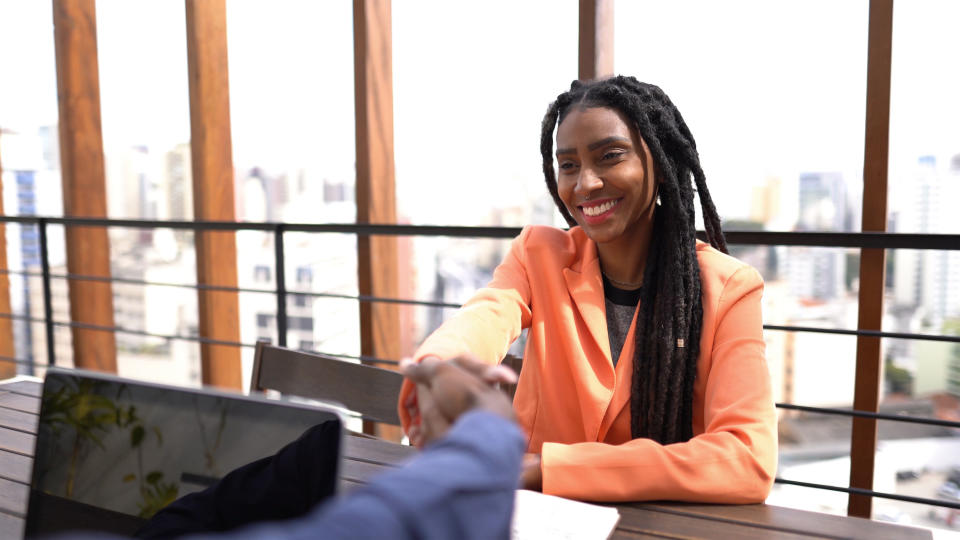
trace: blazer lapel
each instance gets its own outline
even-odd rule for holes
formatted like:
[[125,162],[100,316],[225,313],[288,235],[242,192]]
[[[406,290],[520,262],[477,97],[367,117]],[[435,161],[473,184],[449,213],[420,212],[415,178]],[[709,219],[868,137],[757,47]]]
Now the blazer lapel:
[[612,366],[612,362],[606,320],[603,287],[598,256],[595,244],[588,239],[583,247],[585,251],[579,267],[568,267],[563,269],[563,273],[570,296],[598,349],[603,352],[607,364]]

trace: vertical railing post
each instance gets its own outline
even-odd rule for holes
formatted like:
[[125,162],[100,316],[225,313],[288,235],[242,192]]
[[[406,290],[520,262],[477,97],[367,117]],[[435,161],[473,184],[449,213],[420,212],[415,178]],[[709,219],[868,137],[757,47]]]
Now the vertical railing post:
[[282,347],[287,347],[287,323],[286,300],[287,293],[286,289],[285,280],[284,237],[283,224],[279,223],[275,227],[275,260],[277,308],[276,322],[278,335],[278,345]]
[[[870,0],[869,19],[862,210],[862,232],[885,232],[887,219],[887,196],[893,11],[893,0]],[[885,250],[879,248],[861,249],[858,300],[858,330],[882,330],[882,325],[885,272]],[[858,336],[853,408],[861,411],[878,412],[882,371],[881,338],[871,336]],[[850,487],[865,489],[873,489],[874,468],[877,440],[877,420],[870,418],[855,417],[852,421]],[[852,494],[848,497],[848,515],[869,518],[872,512],[872,497]]]
[[[392,71],[392,29],[390,0],[354,0],[354,69],[356,160],[356,202],[358,223],[396,224]],[[360,295],[393,298],[398,297],[399,279],[398,239],[392,236],[359,234],[357,244],[358,290]],[[360,319],[361,355],[383,359],[398,360],[401,356],[400,312],[396,304],[362,301],[359,305]],[[377,432],[383,438],[400,440],[401,431],[383,425]],[[363,428],[370,434],[374,428],[368,421]]]
[[[6,223],[0,223],[0,313],[13,315],[10,292],[10,283],[8,271],[6,232],[7,228]],[[0,319],[0,356],[12,359],[16,357],[16,353],[14,341],[14,320],[3,315]],[[10,378],[17,374],[17,364],[12,362],[0,361],[0,379]],[[0,163],[0,214],[4,214],[3,187],[2,175],[3,171],[2,163]],[[4,131],[0,126],[0,138]]]
[[[225,0],[185,0],[188,76],[191,128],[191,156],[194,214],[196,220],[236,222],[229,97],[229,88]],[[195,237],[197,283],[221,288],[198,291],[199,323],[200,336],[221,341],[240,342],[240,322],[238,292],[228,290],[238,286],[236,231],[232,230],[200,230]],[[202,343],[201,348],[202,379],[204,384],[240,390],[242,381],[240,349],[236,346],[210,343]]]
[[580,0],[579,5],[578,70],[578,79],[587,80],[609,77],[614,73],[613,57],[614,51],[614,25],[613,8],[614,0]]
[[[47,220],[44,218],[39,218],[37,224],[38,230],[44,305],[44,319],[46,335],[47,357],[49,366],[56,366],[56,361],[54,341],[54,329],[52,309],[52,300],[47,235]],[[28,320],[27,324],[31,324]]]
[[[61,177],[64,217],[104,218],[108,215],[101,121],[95,0],[53,0],[53,17],[58,97]],[[70,225],[65,227],[65,249],[68,274],[108,278],[104,281],[68,279],[71,322],[111,328],[115,326],[108,231],[103,227]],[[117,369],[116,339],[113,332],[75,326],[71,328],[73,362],[78,367],[116,373]]]

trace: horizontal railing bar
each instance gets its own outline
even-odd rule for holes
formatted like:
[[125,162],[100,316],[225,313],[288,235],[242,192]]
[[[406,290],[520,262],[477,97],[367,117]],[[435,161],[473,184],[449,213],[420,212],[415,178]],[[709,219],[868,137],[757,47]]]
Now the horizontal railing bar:
[[[832,334],[839,335],[863,336],[899,339],[919,340],[960,343],[960,336],[848,329],[842,329],[764,324],[763,329],[771,330]],[[121,278],[110,278],[69,274],[51,274],[50,278],[65,279],[72,279],[105,282],[113,281],[131,284],[185,288],[262,294],[278,294],[275,289],[260,289],[154,282]],[[366,302],[375,302],[457,309],[461,304],[443,302],[379,297],[366,295],[350,295],[333,293],[291,290],[287,292],[288,295],[355,300]],[[3,273],[33,277],[43,277],[39,273],[5,270],[0,270]]]
[[[435,236],[512,239],[523,230],[519,227],[408,225],[382,224],[294,224],[266,222],[179,221],[26,216],[0,216],[0,222],[9,222],[33,224],[44,220],[47,224],[136,228],[162,228],[188,230],[214,230],[235,231],[244,230],[273,231],[282,226],[284,232],[343,233],[366,235]],[[855,248],[949,250],[960,250],[960,234],[850,232],[737,231],[725,231],[725,236],[728,244]],[[698,231],[698,238],[705,239],[705,232]]]
[[822,414],[869,418],[910,423],[933,425],[952,428],[960,428],[960,422],[945,420],[912,416],[878,413],[853,409],[843,409],[816,407],[799,405],[784,403],[775,403],[776,407],[784,409],[801,411]]
[[232,231],[248,230],[272,232],[282,225],[284,232],[341,233],[367,235],[427,236],[439,236],[513,239],[523,230],[519,227],[461,226],[362,224],[353,223],[345,224],[328,223],[324,224],[294,224],[266,222],[181,221],[149,220],[21,216],[0,216],[0,222],[37,223],[42,219],[49,224],[63,225],[136,228],[162,228],[182,230],[209,230]]
[[931,341],[954,342],[960,343],[960,336],[943,335],[933,334],[922,334],[868,330],[842,329],[836,329],[813,327],[805,327],[782,325],[775,325],[763,324],[764,330],[777,330],[797,332],[825,333],[830,334],[876,337],[898,339],[925,340]]
[[[110,327],[85,323],[52,321],[55,326],[80,328],[105,331],[109,331],[167,339],[175,339],[179,340],[247,348],[255,348],[257,344],[251,344],[218,340],[196,336],[165,335],[116,327]],[[398,365],[400,361],[392,360],[387,360],[365,355],[356,356],[340,353],[330,353],[310,350],[314,352],[330,356],[359,360],[364,362],[391,365]],[[6,318],[38,323],[44,323],[44,319],[9,313],[0,313],[0,318]]]
[[[89,276],[74,274],[50,274],[49,278],[102,282],[115,282],[147,286],[157,286],[206,290],[268,294],[277,294],[276,289],[259,289],[206,285],[147,281],[122,278],[95,276]],[[445,308],[458,308],[462,305],[453,303],[379,297],[366,295],[349,295],[333,293],[290,290],[287,295],[356,300],[361,301],[403,304]],[[0,270],[0,274],[8,274],[42,278],[42,273],[8,270]]]
[[37,366],[45,366],[48,364],[39,364],[31,360],[24,360],[6,356],[0,355],[0,362],[8,363],[12,363],[20,365]]
[[[770,231],[723,231],[727,244],[738,245],[760,245],[810,247],[856,248],[935,250],[960,250],[960,234],[892,233],[866,232],[812,232]],[[705,232],[697,231],[698,239],[706,240]]]
[[960,509],[960,502],[956,503],[943,500],[881,492],[861,488],[836,486],[792,480],[785,479],[777,477],[774,481],[779,484],[794,485],[810,488],[837,491],[846,493],[897,500],[914,503],[951,508],[956,509]]
[[[241,347],[244,348],[255,348],[256,344],[248,344],[237,342],[219,340],[197,336],[188,336],[160,334],[143,331],[127,329],[121,327],[97,325],[92,323],[52,321],[54,326],[86,329],[151,337],[155,337],[170,340],[176,339],[177,340],[197,342],[207,344]],[[27,321],[37,323],[46,323],[45,319],[16,314],[4,313],[0,313],[0,317],[5,318]]]
[[424,306],[428,307],[451,308],[461,308],[460,304],[442,302],[401,299],[380,297],[365,295],[346,295],[331,293],[320,293],[301,291],[288,291],[287,295],[304,296],[357,300],[363,302],[374,302]]

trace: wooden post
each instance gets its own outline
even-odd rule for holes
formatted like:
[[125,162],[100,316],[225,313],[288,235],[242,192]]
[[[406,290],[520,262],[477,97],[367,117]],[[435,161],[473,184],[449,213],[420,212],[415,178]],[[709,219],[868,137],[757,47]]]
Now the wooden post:
[[[235,221],[234,178],[230,121],[225,0],[186,0],[186,14],[190,104],[192,171],[195,220]],[[237,288],[237,258],[235,233],[231,231],[210,231],[196,233],[197,284]],[[238,299],[237,292],[198,289],[199,330],[201,337],[232,342],[240,342]],[[202,379],[204,384],[233,389],[241,388],[241,362],[239,346],[209,344],[201,344]]]
[[[891,58],[893,14],[893,0],[870,0],[863,184],[862,232],[882,232],[886,230]],[[885,273],[885,249],[862,249],[860,263],[859,307],[858,330],[881,330]],[[857,342],[856,379],[853,405],[856,410],[876,412],[878,408],[882,372],[880,338],[859,336]],[[877,437],[877,423],[875,419],[854,417],[852,422],[850,486],[872,490]],[[848,515],[871,518],[872,497],[850,494],[848,501]]]
[[614,33],[613,0],[579,0],[579,48],[578,79],[586,80],[609,77],[614,73],[613,61],[614,45],[613,33]]
[[[390,0],[354,0],[354,37],[356,144],[356,198],[358,223],[396,224],[393,124],[391,6]],[[361,295],[396,298],[398,289],[398,254],[396,238],[389,236],[358,236],[358,288]],[[396,304],[376,302],[360,302],[361,351],[363,355],[383,359],[398,360],[400,356],[400,336],[399,311]],[[399,439],[399,429],[381,425],[378,434],[383,438]],[[363,430],[370,432],[372,427],[366,424]]]
[[[53,12],[58,92],[60,149],[64,216],[106,218],[107,211],[99,93],[95,0],[53,0]],[[68,274],[111,278],[108,234],[104,227],[85,227],[71,226],[66,228],[66,252]],[[69,280],[71,321],[108,327],[114,327],[112,286],[109,282]],[[116,373],[116,352],[115,337],[112,331],[72,328],[74,366]]]
[[[4,359],[13,359],[16,355],[14,340],[12,318],[0,315],[0,358],[0,380],[15,376],[17,372],[17,364]],[[5,314],[12,314],[10,295],[10,286],[8,274],[7,246],[5,232],[5,224],[0,223],[0,313]],[[4,214],[3,198],[2,159],[0,159],[0,214]],[[0,138],[2,138],[2,129],[0,129]]]

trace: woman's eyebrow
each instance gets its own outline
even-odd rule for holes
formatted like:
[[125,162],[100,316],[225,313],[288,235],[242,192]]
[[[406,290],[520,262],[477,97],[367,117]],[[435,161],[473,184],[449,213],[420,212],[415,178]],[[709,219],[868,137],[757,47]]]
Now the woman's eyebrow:
[[[631,143],[630,139],[622,136],[611,136],[587,145],[588,150],[592,151],[613,142],[622,142]],[[555,150],[557,156],[564,154],[573,154],[577,152],[574,148],[564,148]]]
[[625,137],[619,136],[611,136],[598,141],[592,143],[587,146],[588,150],[592,151],[613,142],[625,142],[629,143],[630,139]]

